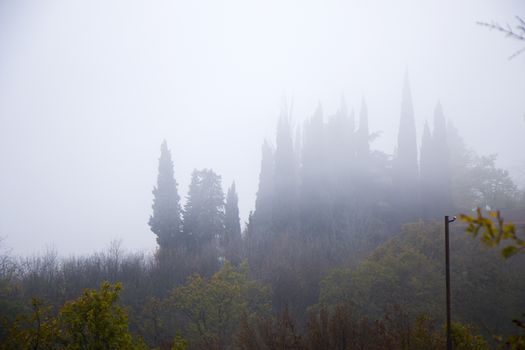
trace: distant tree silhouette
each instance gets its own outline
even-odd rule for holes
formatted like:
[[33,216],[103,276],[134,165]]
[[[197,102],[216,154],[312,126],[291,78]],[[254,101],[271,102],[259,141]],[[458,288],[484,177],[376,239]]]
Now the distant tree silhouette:
[[184,207],[183,222],[183,231],[186,239],[191,250],[198,250],[202,248],[211,246],[216,247],[224,238],[225,229],[224,224],[224,194],[221,185],[221,177],[211,169],[193,170],[186,203]]
[[435,181],[434,186],[433,200],[436,204],[435,209],[435,215],[439,217],[443,216],[451,210],[452,210],[451,187],[450,162],[450,154],[447,136],[447,131],[446,122],[441,105],[438,101],[434,113],[434,121],[433,138],[432,142],[434,150],[433,153],[435,166],[433,167],[434,181]]
[[401,113],[396,153],[394,157],[392,168],[393,174],[393,198],[399,218],[404,221],[417,217],[416,213],[419,186],[418,185],[418,158],[415,123],[411,92],[408,77],[406,73],[404,81],[402,100]]
[[280,233],[296,229],[297,219],[297,173],[293,143],[293,140],[291,135],[290,112],[285,101],[282,107],[277,129],[274,171],[274,187],[272,219],[275,232]]
[[420,152],[420,174],[421,178],[420,183],[421,187],[420,191],[421,197],[421,214],[424,219],[432,216],[433,207],[431,199],[433,192],[432,188],[433,186],[433,151],[434,150],[430,128],[427,121],[425,121],[423,134],[422,136]]
[[256,194],[255,211],[251,217],[250,224],[252,228],[256,227],[259,232],[263,231],[267,233],[270,231],[272,224],[272,212],[274,192],[274,153],[272,148],[266,140],[262,146],[261,167],[260,171],[258,189]]
[[152,232],[156,234],[157,238],[157,242],[160,248],[168,248],[180,243],[182,223],[181,218],[180,198],[177,189],[177,183],[174,177],[173,164],[170,150],[168,149],[167,142],[163,141],[161,147],[161,154],[159,159],[157,183],[153,190],[154,197],[152,206],[153,212],[148,222]]
[[366,102],[363,97],[361,104],[359,127],[357,134],[357,146],[356,151],[357,161],[358,165],[362,168],[366,168],[370,165],[368,163],[370,156],[370,137],[368,121],[368,111]]
[[233,182],[227,193],[225,207],[225,232],[223,241],[221,245],[224,249],[226,259],[237,264],[240,259],[241,235],[241,229],[238,202],[238,196],[236,190],[235,182]]

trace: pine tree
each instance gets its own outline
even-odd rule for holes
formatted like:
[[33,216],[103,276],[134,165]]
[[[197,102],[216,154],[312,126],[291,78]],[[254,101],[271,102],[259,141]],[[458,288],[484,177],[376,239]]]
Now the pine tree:
[[189,247],[193,250],[198,250],[204,247],[213,247],[217,248],[219,242],[224,239],[224,196],[221,184],[221,177],[210,169],[204,169],[193,171],[186,203],[184,209],[183,220],[183,231]]
[[154,197],[152,206],[153,212],[148,222],[152,232],[157,235],[157,242],[160,248],[171,248],[180,243],[182,226],[181,215],[180,198],[177,191],[177,183],[174,177],[173,164],[170,150],[168,148],[166,141],[163,141],[161,148],[161,155],[159,159],[157,185],[153,190]]
[[227,193],[225,207],[225,217],[224,221],[225,229],[225,233],[222,245],[224,249],[226,259],[234,263],[239,263],[241,242],[241,229],[238,202],[238,197],[236,190],[235,182],[233,182]]

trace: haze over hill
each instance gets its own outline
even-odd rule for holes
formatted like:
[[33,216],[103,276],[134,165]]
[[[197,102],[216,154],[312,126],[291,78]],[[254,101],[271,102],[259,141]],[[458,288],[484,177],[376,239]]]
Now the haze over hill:
[[114,2],[33,1],[0,3],[0,236],[7,236],[7,245],[23,255],[53,245],[63,254],[89,252],[105,247],[113,238],[122,238],[130,250],[155,248],[155,238],[147,226],[161,140],[166,139],[172,151],[180,195],[185,198],[193,168],[212,168],[222,176],[225,187],[235,180],[243,220],[254,207],[260,165],[261,145],[265,138],[273,141],[283,95],[292,101],[294,126],[313,115],[320,100],[326,117],[335,113],[344,94],[348,108],[358,113],[363,96],[368,104],[370,132],[382,132],[371,147],[393,154],[399,125],[403,76],[409,71],[419,141],[425,120],[431,120],[436,102],[440,99],[446,119],[453,121],[468,145],[481,154],[499,153],[499,165],[509,169],[518,183],[524,185],[525,107],[525,57],[508,58],[520,45],[474,24],[478,20],[512,22],[515,15],[525,13],[523,1],[440,1],[420,3],[382,1],[281,2],[211,1],[182,3],[126,1]]

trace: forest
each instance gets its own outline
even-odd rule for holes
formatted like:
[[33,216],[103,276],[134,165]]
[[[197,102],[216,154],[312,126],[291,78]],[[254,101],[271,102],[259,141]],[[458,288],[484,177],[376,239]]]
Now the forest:
[[[194,169],[186,198],[182,201],[177,182],[177,164],[166,141],[161,143],[157,182],[153,188],[152,213],[147,220],[158,246],[153,254],[125,251],[117,240],[104,251],[84,256],[59,257],[56,252],[24,257],[13,256],[5,248],[0,255],[0,349],[318,349],[445,349],[444,215],[472,214],[476,207],[487,213],[498,209],[506,219],[524,219],[525,198],[506,170],[496,167],[496,155],[478,155],[466,145],[440,103],[436,104],[431,123],[426,123],[421,138],[417,137],[410,85],[405,77],[400,113],[398,141],[393,155],[371,148],[372,140],[382,136],[370,132],[366,100],[362,100],[357,116],[342,100],[337,112],[326,115],[320,104],[303,125],[294,124],[288,103],[283,101],[274,139],[262,144],[255,208],[245,223],[241,223],[235,183],[225,185],[213,169]],[[455,349],[525,348],[521,313],[525,311],[525,254],[503,259],[499,252],[467,234],[467,223],[459,221],[451,225],[453,340]]]

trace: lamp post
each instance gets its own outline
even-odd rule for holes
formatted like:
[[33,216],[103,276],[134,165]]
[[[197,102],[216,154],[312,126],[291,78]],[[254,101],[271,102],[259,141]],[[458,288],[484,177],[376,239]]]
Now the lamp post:
[[445,216],[445,239],[446,271],[446,304],[447,318],[446,322],[447,338],[447,350],[452,350],[451,325],[451,318],[450,285],[450,264],[449,241],[449,224],[455,221],[456,217],[449,218],[449,216]]

